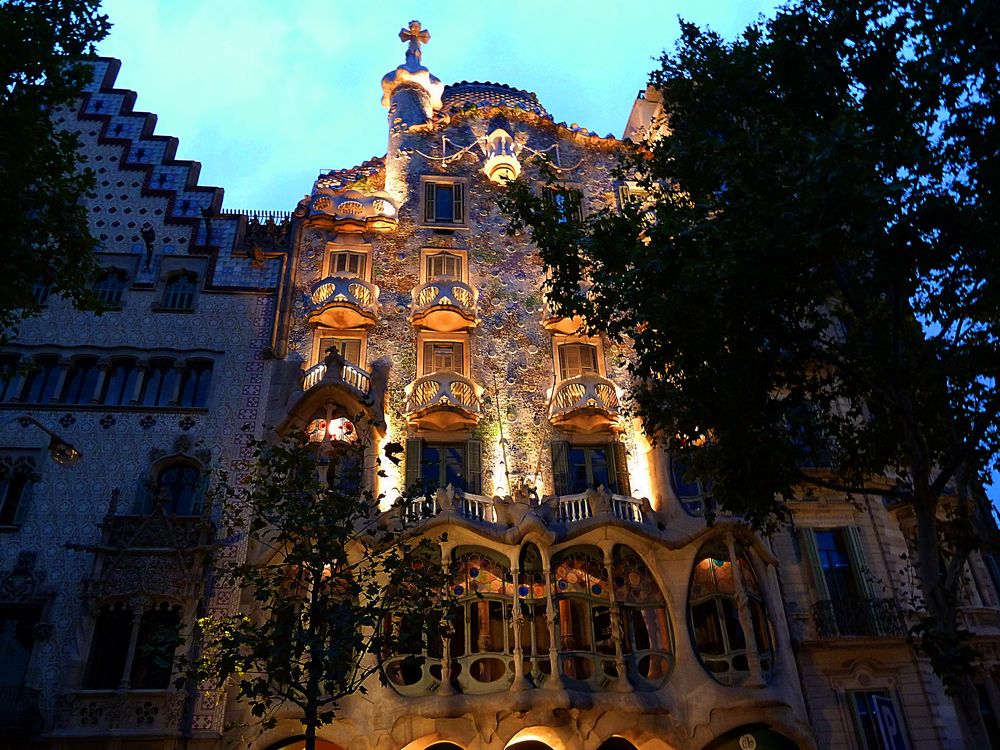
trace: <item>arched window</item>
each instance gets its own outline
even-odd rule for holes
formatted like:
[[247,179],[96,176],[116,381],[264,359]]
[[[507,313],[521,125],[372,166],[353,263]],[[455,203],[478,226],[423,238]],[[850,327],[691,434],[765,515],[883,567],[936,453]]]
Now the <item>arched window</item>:
[[[198,515],[202,512],[203,496],[203,479],[201,469],[192,462],[186,461],[182,462],[178,461],[167,465],[157,471],[153,499],[153,503],[163,503],[166,512],[173,515],[188,516]],[[153,507],[147,507],[147,512],[151,511]]]
[[198,278],[195,274],[187,273],[179,273],[169,278],[164,287],[161,307],[166,310],[177,311],[189,311],[194,309],[194,300],[198,285]]
[[60,402],[70,404],[89,404],[93,399],[99,373],[96,358],[76,358],[67,372]]
[[[736,544],[738,570],[734,570],[728,545],[720,540],[706,545],[699,554],[692,575],[689,596],[690,629],[696,650],[705,667],[719,683],[730,685],[742,683],[752,672],[751,658],[759,659],[761,678],[769,678],[773,659],[773,646],[771,631],[755,574],[746,551]],[[739,603],[742,593],[746,602],[745,609],[741,612]]]
[[561,553],[553,559],[554,597],[559,619],[559,636],[560,666],[562,677],[600,689],[607,681],[619,678],[615,661],[616,650],[612,631],[611,594],[601,551],[594,547],[576,547]]
[[519,561],[516,594],[520,609],[520,640],[524,663],[523,672],[537,687],[551,674],[550,649],[550,635],[547,617],[547,608],[548,578],[543,566],[543,561],[537,546],[527,542],[521,549]]
[[60,370],[58,357],[52,356],[40,356],[35,359],[31,368],[26,375],[21,400],[26,403],[47,403],[55,397],[59,382]]
[[510,567],[506,559],[496,553],[480,548],[459,547],[454,552],[452,570],[453,593],[459,601],[459,609],[453,623],[454,629],[450,646],[452,672],[463,692],[478,693],[505,690],[513,680],[514,673],[509,658],[501,658],[513,654],[513,635],[511,622],[514,588]]
[[[181,641],[179,632],[181,623],[180,608],[164,602],[154,603],[137,618],[126,602],[104,604],[99,610],[84,681],[84,688],[108,690],[124,688],[162,690],[169,687],[172,674],[175,650]],[[129,645],[134,636],[136,645],[130,653]]]
[[120,306],[124,290],[127,285],[128,277],[124,269],[110,268],[100,274],[94,284],[94,291],[101,300],[109,305]]
[[212,360],[197,360],[187,363],[183,371],[178,400],[178,406],[185,407],[207,407],[213,367]]
[[151,360],[147,367],[138,403],[143,406],[169,406],[173,401],[180,374],[174,366],[174,361],[167,359]]
[[112,365],[107,377],[101,401],[104,405],[126,405],[130,403],[135,392],[137,382],[141,376],[141,371],[137,368],[135,359],[127,358],[119,358],[112,361]]
[[622,647],[625,664],[631,681],[637,688],[657,689],[670,673],[673,663],[672,639],[667,617],[664,597],[649,569],[638,555],[626,546],[618,545],[614,550],[612,577],[614,596],[622,623],[623,638]]
[[19,358],[15,355],[5,355],[0,360],[0,402],[6,402],[15,400],[20,396],[21,388],[21,382],[18,375]]

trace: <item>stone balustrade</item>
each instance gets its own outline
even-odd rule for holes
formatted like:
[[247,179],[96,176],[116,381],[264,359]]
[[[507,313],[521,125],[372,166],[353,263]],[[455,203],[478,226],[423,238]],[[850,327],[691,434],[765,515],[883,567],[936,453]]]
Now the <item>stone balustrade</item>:
[[303,379],[302,390],[306,391],[323,382],[330,384],[340,384],[348,386],[367,398],[371,388],[371,379],[369,373],[354,364],[341,359],[332,363],[330,367],[324,362],[312,366],[303,373]]

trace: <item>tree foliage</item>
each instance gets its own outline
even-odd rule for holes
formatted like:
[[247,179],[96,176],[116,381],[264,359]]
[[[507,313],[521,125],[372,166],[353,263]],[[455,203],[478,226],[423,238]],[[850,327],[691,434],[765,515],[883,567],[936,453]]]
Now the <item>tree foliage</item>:
[[81,60],[93,53],[95,44],[105,37],[110,27],[107,17],[98,11],[99,0],[3,0],[0,4],[0,138],[0,224],[4,251],[0,254],[0,335],[9,335],[20,320],[38,313],[41,308],[33,294],[35,284],[49,287],[51,292],[68,298],[80,309],[101,309],[91,287],[97,267],[93,254],[96,243],[90,232],[83,198],[95,187],[94,173],[82,167],[77,134],[57,127],[51,116],[58,107],[72,104],[92,75],[92,68]]
[[[260,721],[261,732],[276,725],[285,710],[299,711],[309,750],[314,746],[317,728],[333,721],[339,701],[350,694],[366,692],[365,682],[379,671],[379,656],[406,652],[419,661],[422,641],[442,625],[440,600],[447,589],[438,543],[413,536],[399,520],[381,516],[372,493],[342,491],[325,479],[329,465],[318,466],[316,446],[293,434],[277,444],[253,441],[253,468],[245,487],[233,486],[224,474],[216,490],[227,496],[227,530],[231,540],[247,539],[247,559],[215,566],[220,583],[244,592],[239,612],[226,616],[209,616],[199,621],[203,651],[197,662],[195,679],[215,689],[234,684],[240,699]],[[425,623],[425,628],[400,628],[400,621]],[[334,453],[329,461],[345,460]]]
[[921,589],[917,636],[956,703],[968,747],[985,746],[971,677],[974,655],[955,619],[967,556],[996,533],[982,492],[1000,445],[1000,295],[997,115],[1000,110],[1000,5],[983,1],[871,2],[800,0],[731,41],[683,22],[679,41],[650,77],[663,102],[663,117],[648,139],[624,155],[618,177],[637,180],[648,196],[571,223],[533,196],[526,184],[513,185],[504,203],[513,231],[528,227],[552,276],[548,292],[566,313],[579,314],[612,337],[632,342],[635,404],[649,432],[687,460],[692,475],[713,481],[715,499],[759,529],[771,530],[787,516],[785,501],[819,491],[874,494],[912,506],[916,521],[914,562]]

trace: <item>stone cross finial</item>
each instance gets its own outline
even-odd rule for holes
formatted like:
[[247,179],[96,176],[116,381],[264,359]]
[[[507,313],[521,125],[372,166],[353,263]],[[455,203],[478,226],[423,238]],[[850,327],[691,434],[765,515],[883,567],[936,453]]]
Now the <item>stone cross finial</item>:
[[408,46],[406,54],[406,65],[412,67],[420,67],[422,58],[421,45],[429,42],[430,38],[430,32],[421,28],[421,23],[417,20],[413,20],[409,22],[409,27],[401,29],[399,33],[400,40],[404,42],[408,42]]

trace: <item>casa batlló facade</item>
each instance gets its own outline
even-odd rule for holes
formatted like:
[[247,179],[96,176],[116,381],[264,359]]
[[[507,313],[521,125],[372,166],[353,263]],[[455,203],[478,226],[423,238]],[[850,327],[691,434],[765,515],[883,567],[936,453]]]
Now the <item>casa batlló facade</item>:
[[[389,513],[401,513],[440,544],[462,612],[448,641],[427,644],[422,667],[387,654],[381,664],[387,683],[344,701],[336,721],[320,731],[326,750],[528,750],[919,749],[957,746],[956,718],[939,682],[908,642],[905,608],[913,583],[903,561],[912,520],[880,497],[820,497],[792,504],[794,522],[769,539],[756,538],[731,517],[705,524],[711,489],[685,480],[685,468],[648,442],[626,410],[628,350],[549,310],[542,292],[545,271],[525,234],[509,236],[496,204],[507,179],[526,179],[563,209],[559,192],[546,192],[539,169],[543,156],[553,164],[561,186],[581,191],[584,212],[642,195],[611,176],[622,141],[554,121],[534,94],[502,84],[462,82],[445,87],[422,63],[428,32],[415,21],[401,31],[407,58],[381,81],[388,122],[387,154],[353,168],[322,173],[294,211],[264,213],[224,210],[222,189],[198,186],[198,164],[174,160],[176,140],[154,134],[155,116],[133,110],[134,93],[113,88],[119,62],[97,60],[94,79],[76,106],[54,113],[60,126],[79,133],[99,190],[87,203],[103,269],[95,284],[114,310],[99,317],[75,311],[41,287],[35,291],[47,306],[0,355],[0,745],[63,749],[300,748],[301,725],[291,712],[263,736],[247,726],[244,706],[172,686],[197,616],[235,611],[239,594],[206,581],[205,554],[238,559],[247,551],[236,541],[217,546],[218,509],[204,502],[204,477],[215,466],[240,476],[251,453],[246,438],[305,430],[323,455],[337,454],[366,467],[389,441],[405,445],[404,462],[362,476]],[[979,681],[984,719],[997,742],[998,581],[994,560],[973,555],[962,614],[984,655]],[[622,138],[639,140],[653,124],[660,104],[651,90],[639,94]],[[153,633],[175,633],[172,669],[150,652]],[[436,489],[426,501],[393,508],[403,488],[421,482]],[[356,422],[364,422],[373,439],[362,449]],[[354,481],[330,471],[329,482]]]

